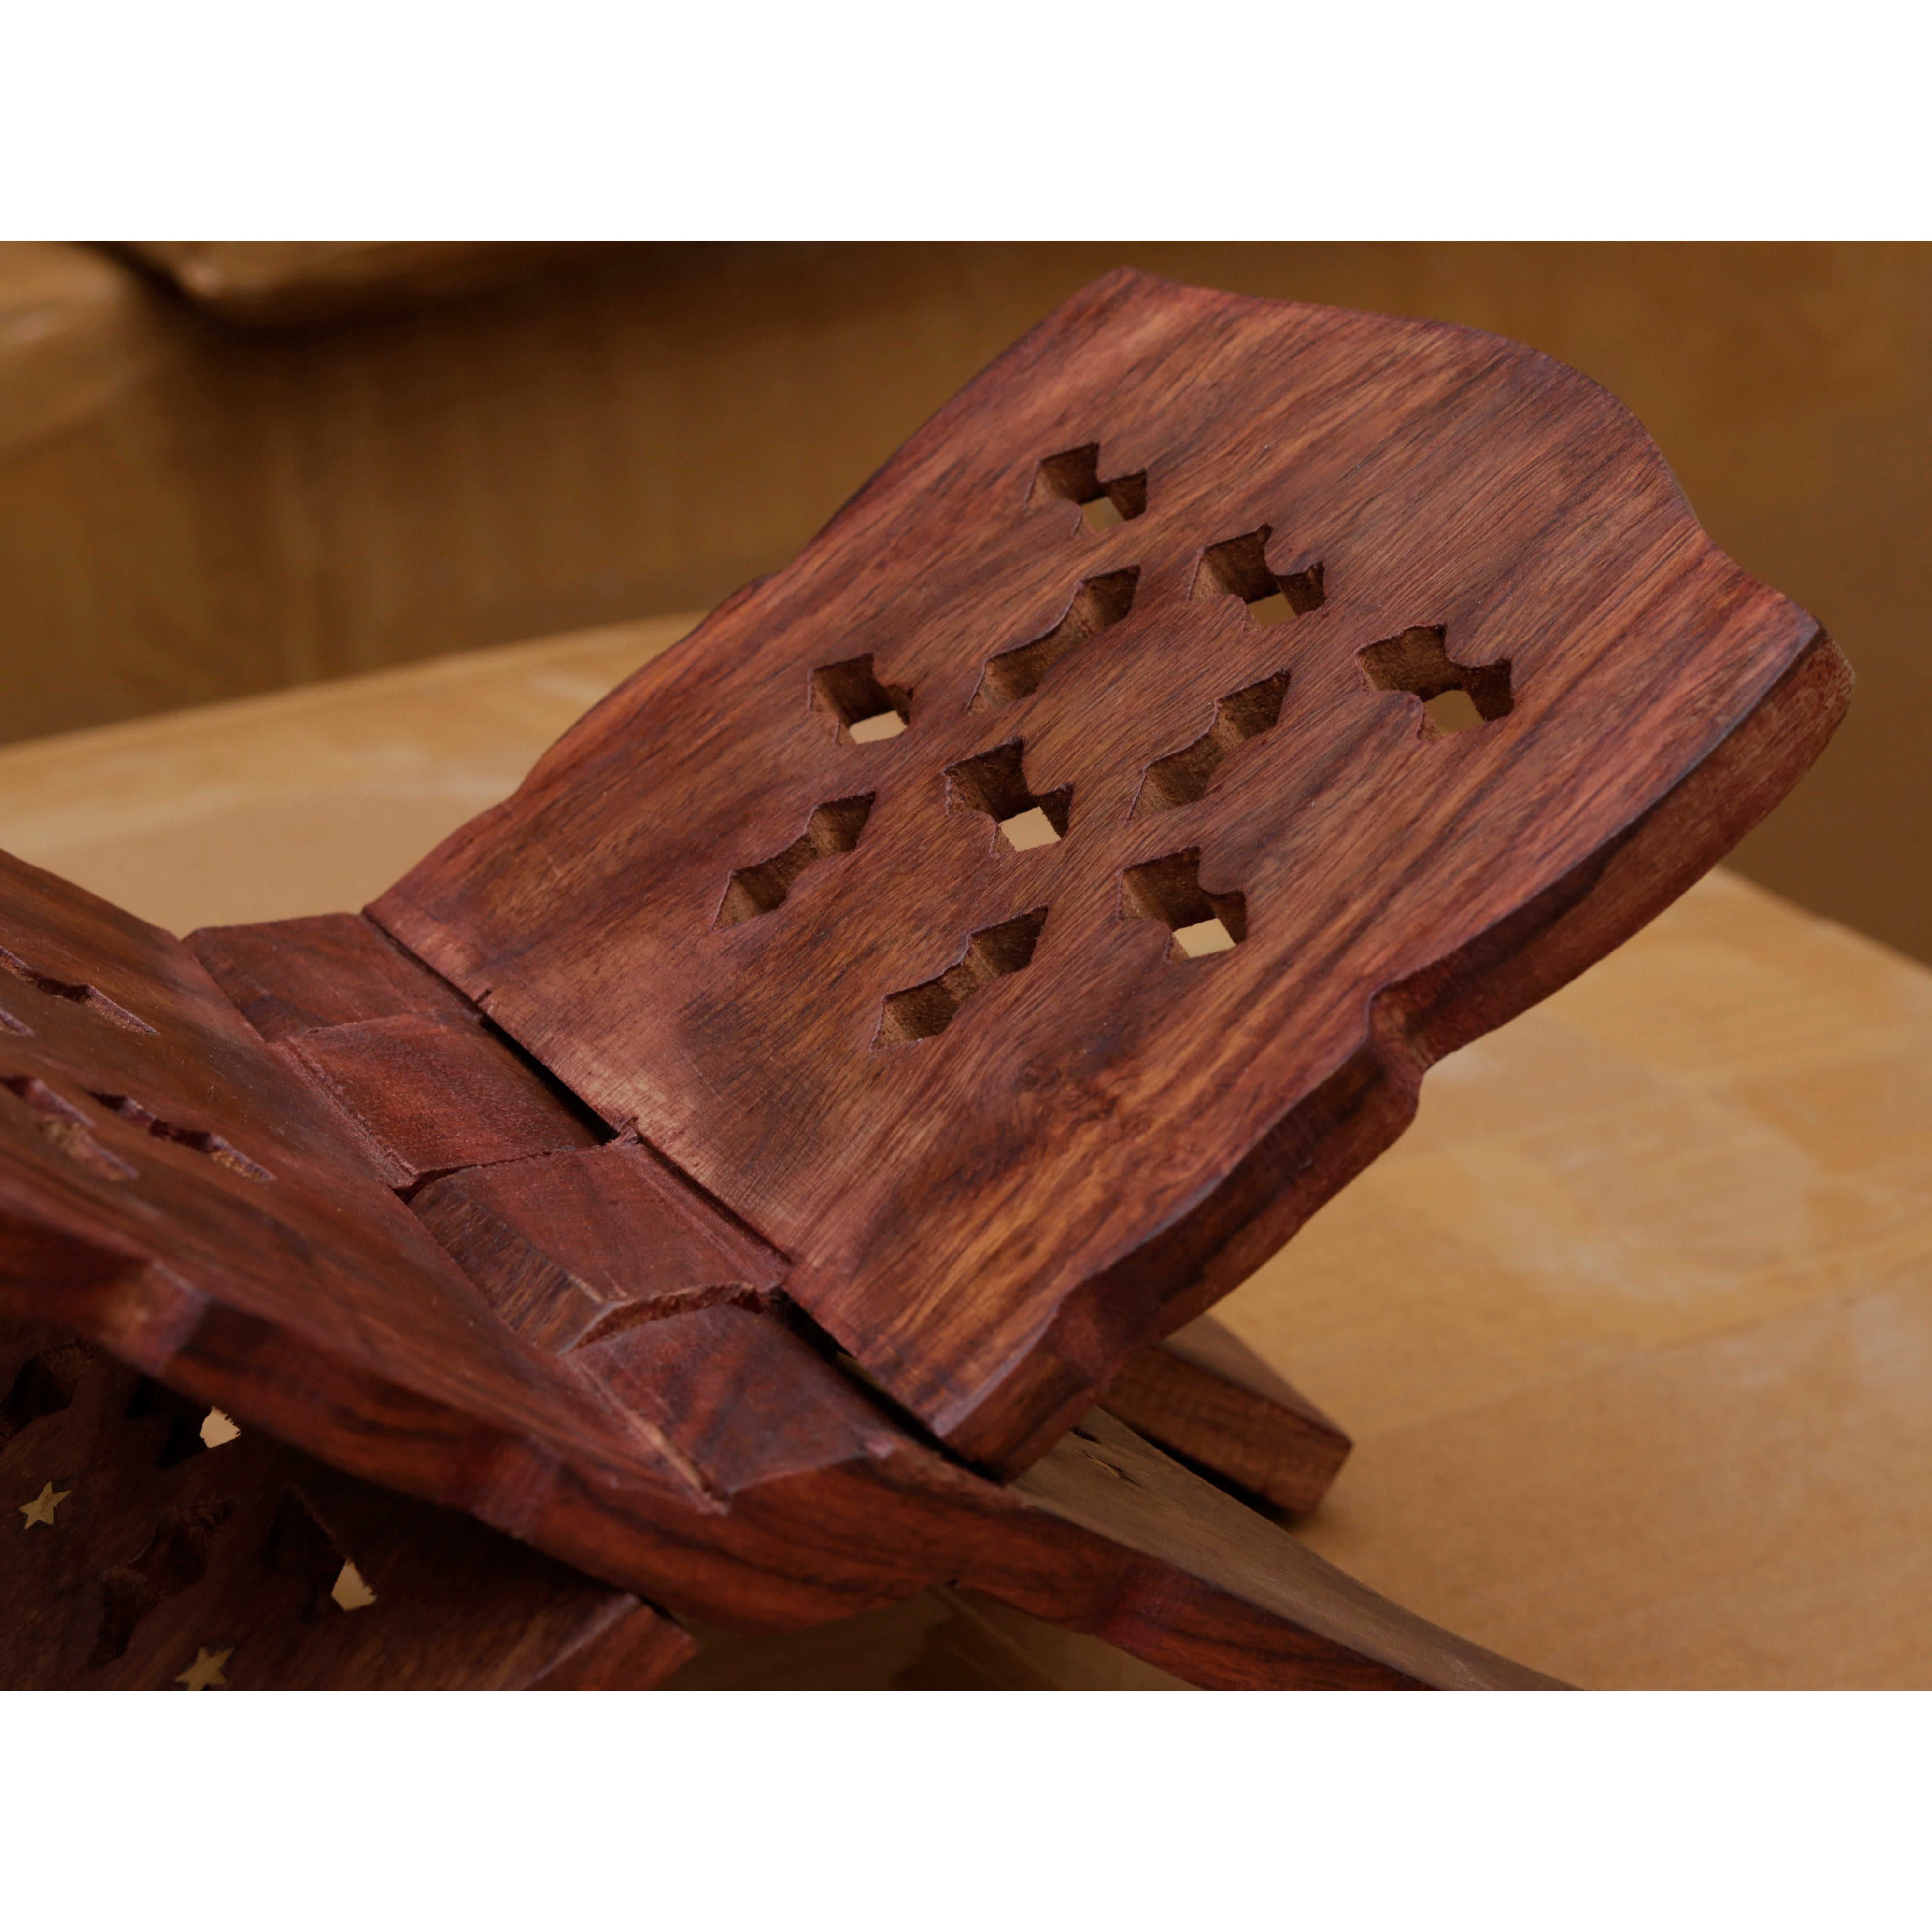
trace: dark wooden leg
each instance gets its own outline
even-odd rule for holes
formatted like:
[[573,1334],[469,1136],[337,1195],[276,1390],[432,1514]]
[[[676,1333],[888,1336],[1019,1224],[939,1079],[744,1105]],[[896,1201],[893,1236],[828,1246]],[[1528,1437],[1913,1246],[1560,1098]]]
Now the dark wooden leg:
[[1317,1506],[1353,1447],[1345,1432],[1214,1318],[1204,1316],[1131,1359],[1108,1390],[1102,1406],[1137,1432],[1209,1474],[1292,1513],[1306,1513]]

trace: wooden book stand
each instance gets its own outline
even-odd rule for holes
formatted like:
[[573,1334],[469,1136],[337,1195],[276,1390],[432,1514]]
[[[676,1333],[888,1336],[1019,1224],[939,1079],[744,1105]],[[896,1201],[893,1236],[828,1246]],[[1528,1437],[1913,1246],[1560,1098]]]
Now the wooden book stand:
[[1090,286],[1009,351],[920,431],[785,571],[748,586],[571,730],[515,796],[457,832],[363,914],[169,934],[11,860],[0,892],[0,1676],[12,1684],[649,1684],[690,1652],[676,1614],[743,1632],[799,1629],[956,1582],[1213,1686],[1521,1687],[1552,1682],[1434,1628],[1357,1585],[1197,1468],[1290,1509],[1311,1507],[1348,1446],[1337,1430],[1202,1317],[1402,1130],[1428,1065],[1569,980],[1680,894],[1778,800],[1820,750],[1846,701],[1848,670],[1817,622],[1714,549],[1634,419],[1583,377],[1522,346],[1462,328],[1236,298],[1120,272]]

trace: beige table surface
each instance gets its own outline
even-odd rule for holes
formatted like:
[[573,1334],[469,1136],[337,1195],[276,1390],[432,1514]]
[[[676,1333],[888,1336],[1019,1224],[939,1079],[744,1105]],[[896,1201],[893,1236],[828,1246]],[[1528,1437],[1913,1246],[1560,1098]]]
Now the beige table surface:
[[[1720,872],[1615,956],[1542,1006],[1434,1070],[1410,1132],[1221,1307],[1222,1318],[1355,1436],[1358,1448],[1320,1510],[1297,1527],[1310,1546],[1420,1612],[1538,1667],[1592,1687],[1932,1687],[1932,972]],[[541,749],[611,684],[689,627],[680,618],[584,633],[0,750],[0,844],[172,929],[358,907],[464,819],[508,793]],[[1162,1680],[1130,1659],[945,1594],[831,1632],[712,1651],[694,1682],[1154,1684]]]

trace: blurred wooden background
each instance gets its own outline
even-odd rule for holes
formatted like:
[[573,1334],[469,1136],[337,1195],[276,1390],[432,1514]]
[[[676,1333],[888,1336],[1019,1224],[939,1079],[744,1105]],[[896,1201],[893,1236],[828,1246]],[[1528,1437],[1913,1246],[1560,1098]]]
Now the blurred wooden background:
[[1932,686],[1918,605],[1932,509],[1932,244],[1259,244],[664,245],[272,244],[0,244],[0,738],[21,739],[573,628],[699,607],[786,560],[908,432],[980,365],[1076,287],[1121,262],[1233,290],[1461,321],[1529,342],[1587,372],[1631,406],[1662,446],[1707,527],[1742,564],[1815,610],[1845,646],[1862,679],[1850,718],[1817,770],[1736,856],[1738,869],[1809,907],[1932,960],[1925,827],[1932,822],[1932,763],[1920,748]]

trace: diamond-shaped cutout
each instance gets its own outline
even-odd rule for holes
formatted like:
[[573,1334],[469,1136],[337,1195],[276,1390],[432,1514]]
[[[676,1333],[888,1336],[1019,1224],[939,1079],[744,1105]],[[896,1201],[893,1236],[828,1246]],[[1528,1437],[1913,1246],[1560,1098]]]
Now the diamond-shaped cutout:
[[1190,744],[1148,766],[1130,815],[1135,820],[1199,800],[1227,756],[1249,740],[1272,730],[1277,722],[1290,678],[1284,670],[1220,699],[1210,730]]
[[903,687],[882,683],[875,675],[873,656],[869,653],[814,670],[811,681],[814,701],[838,719],[840,737],[850,742],[866,745],[898,736],[910,725],[912,692]]
[[1239,945],[1246,937],[1246,901],[1241,892],[1210,892],[1202,888],[1198,880],[1200,850],[1196,846],[1129,868],[1121,876],[1120,914],[1124,919],[1154,918],[1167,925],[1174,936],[1168,956],[1176,961],[1210,957]]
[[1051,631],[1030,642],[989,658],[972,704],[974,710],[984,710],[1028,696],[1038,687],[1054,664],[1078,643],[1126,618],[1132,607],[1139,572],[1136,566],[1082,581],[1077,588],[1066,616]]
[[888,996],[884,1003],[880,1024],[873,1042],[874,1048],[908,1044],[937,1035],[950,1024],[961,1007],[972,994],[995,980],[1029,966],[1049,910],[1044,904],[1011,920],[973,933],[959,961],[932,980]]
[[817,861],[855,849],[877,795],[871,793],[819,805],[813,812],[802,836],[772,857],[732,874],[713,923],[724,928],[776,910],[785,899],[798,876]]
[[171,1123],[157,1116],[153,1111],[130,1096],[95,1090],[91,1096],[112,1112],[157,1138],[188,1148],[206,1156],[220,1166],[254,1181],[265,1183],[274,1180],[274,1174],[241,1152],[221,1136],[210,1130]]
[[1025,850],[1058,842],[1066,834],[1070,823],[1072,789],[1070,784],[1044,795],[1033,793],[1023,772],[1024,741],[1016,739],[946,770],[949,809],[981,812],[995,820],[1001,842],[1012,851]]
[[34,1124],[46,1138],[70,1159],[99,1178],[122,1182],[136,1178],[136,1169],[94,1139],[90,1118],[34,1075],[0,1076],[0,1087],[16,1095],[32,1110]]
[[1036,472],[1030,500],[1035,504],[1059,499],[1079,504],[1088,530],[1098,532],[1143,514],[1148,499],[1145,470],[1103,480],[1099,474],[1099,445],[1094,442],[1044,459]]
[[1420,734],[1426,739],[1448,736],[1505,716],[1514,709],[1510,661],[1506,658],[1485,665],[1457,663],[1447,652],[1444,626],[1418,626],[1362,649],[1358,656],[1365,681],[1373,689],[1404,691],[1421,700],[1424,711]]
[[377,1600],[377,1594],[309,1501],[292,1486],[284,1492],[260,1556],[262,1567],[272,1573],[289,1574],[298,1580],[302,1592],[302,1616],[310,1622],[327,1619],[336,1613],[366,1608]]
[[1225,595],[1238,596],[1245,604],[1254,622],[1264,626],[1280,623],[1319,608],[1324,602],[1324,566],[1319,560],[1291,574],[1277,574],[1268,566],[1265,554],[1272,526],[1265,524],[1253,531],[1225,540],[1205,550],[1196,574],[1192,595],[1197,598]]

